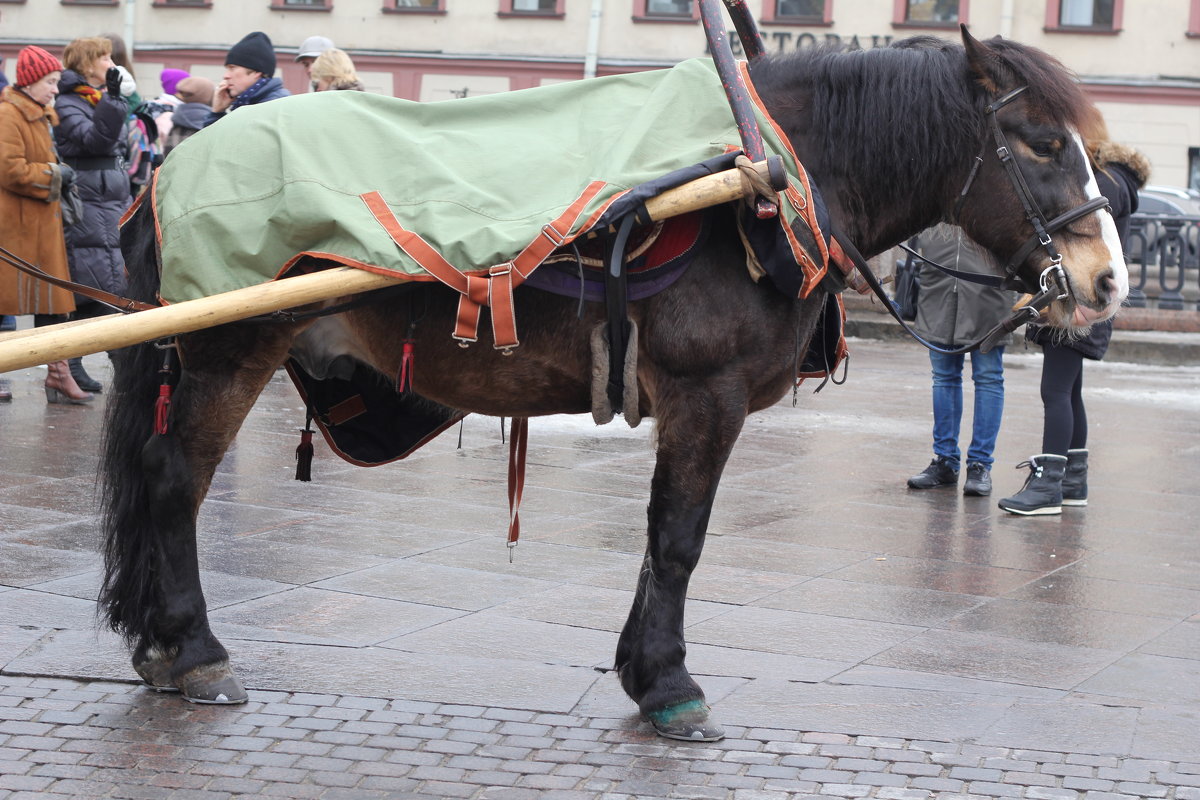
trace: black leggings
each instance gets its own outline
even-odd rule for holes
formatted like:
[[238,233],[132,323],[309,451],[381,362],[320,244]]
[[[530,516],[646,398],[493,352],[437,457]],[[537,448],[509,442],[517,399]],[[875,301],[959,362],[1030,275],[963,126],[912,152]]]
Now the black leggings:
[[1044,422],[1042,452],[1047,454],[1066,455],[1068,449],[1081,449],[1087,446],[1087,417],[1081,393],[1084,357],[1075,349],[1055,344],[1045,344],[1040,390],[1044,409]]

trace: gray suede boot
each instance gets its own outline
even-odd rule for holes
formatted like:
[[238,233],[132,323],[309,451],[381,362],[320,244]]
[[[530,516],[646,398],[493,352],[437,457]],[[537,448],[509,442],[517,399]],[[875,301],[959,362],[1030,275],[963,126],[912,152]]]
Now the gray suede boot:
[[1088,462],[1088,449],[1072,449],[1067,451],[1067,462],[1062,484],[1062,505],[1067,506],[1086,506],[1088,494],[1087,482]]
[[1030,457],[1029,461],[1021,463],[1017,468],[1030,467],[1030,473],[1022,490],[1014,496],[1005,498],[998,502],[1000,508],[1011,513],[1023,515],[1050,515],[1061,514],[1063,500],[1062,485],[1067,462],[1067,457],[1051,454],[1038,454]]

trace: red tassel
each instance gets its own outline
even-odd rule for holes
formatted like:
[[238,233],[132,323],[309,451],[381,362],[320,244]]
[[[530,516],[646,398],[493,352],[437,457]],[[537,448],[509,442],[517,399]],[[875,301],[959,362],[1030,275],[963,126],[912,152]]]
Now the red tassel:
[[306,482],[311,481],[311,468],[314,452],[314,448],[312,444],[312,431],[306,429],[301,431],[301,443],[296,450],[296,455],[297,467],[295,477],[296,480]]
[[397,389],[397,393],[403,393],[412,389],[414,350],[414,343],[411,339],[407,339],[403,344],[401,365]]
[[158,435],[166,435],[168,431],[168,414],[171,402],[172,388],[170,384],[161,384],[158,397],[155,404],[154,421],[154,432]]

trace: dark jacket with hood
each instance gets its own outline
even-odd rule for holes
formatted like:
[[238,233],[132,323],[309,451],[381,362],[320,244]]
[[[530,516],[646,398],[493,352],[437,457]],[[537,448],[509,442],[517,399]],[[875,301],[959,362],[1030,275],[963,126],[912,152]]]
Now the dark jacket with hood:
[[[1109,202],[1123,251],[1127,251],[1127,241],[1131,216],[1138,208],[1138,189],[1145,185],[1150,173],[1150,165],[1145,156],[1133,148],[1109,142],[1102,142],[1094,148],[1094,156],[1101,169],[1096,172],[1099,191]],[[1105,355],[1111,339],[1114,323],[1109,319],[1092,326],[1087,336],[1075,340],[1065,339],[1046,326],[1029,325],[1026,332],[1027,340],[1041,346],[1054,345],[1072,348],[1088,359],[1101,360]]]
[[[290,92],[284,87],[281,80],[276,77],[272,77],[257,91],[253,97],[243,104],[243,106],[255,105],[289,96]],[[210,111],[204,125],[206,127],[225,117],[228,114],[236,110],[232,107],[219,113]]]
[[[53,129],[58,151],[64,161],[76,168],[75,182],[84,210],[82,222],[65,230],[71,275],[76,282],[121,295],[126,294],[125,268],[119,244],[118,222],[131,202],[131,186],[125,163],[128,154],[127,133],[128,104],[124,99],[111,97],[104,89],[97,104],[93,106],[86,97],[76,92],[77,87],[88,86],[87,81],[75,71],[65,69],[59,83],[59,94],[55,103],[60,123]],[[78,295],[76,299],[80,305],[95,302]]]

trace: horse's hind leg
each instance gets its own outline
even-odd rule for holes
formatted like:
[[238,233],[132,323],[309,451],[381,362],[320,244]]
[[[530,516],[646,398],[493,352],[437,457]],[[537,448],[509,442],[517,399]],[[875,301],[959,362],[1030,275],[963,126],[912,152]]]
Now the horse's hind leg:
[[616,663],[623,687],[660,734],[672,738],[707,741],[723,738],[723,731],[711,721],[703,692],[685,667],[684,610],[689,579],[698,562],[717,486],[724,466],[747,413],[745,395],[741,387],[716,385],[700,381],[676,381],[669,387],[658,387],[655,407],[658,440],[657,459],[648,511],[648,544],[631,613],[620,636]]
[[122,633],[134,647],[133,665],[147,684],[159,690],[180,690],[188,700],[205,703],[241,703],[247,695],[228,666],[228,654],[210,630],[199,574],[195,520],[216,468],[258,395],[283,359],[296,332],[292,326],[230,326],[181,338],[181,355],[185,366],[174,392],[166,434],[150,433],[156,372],[147,372],[146,352],[118,366],[116,402],[128,406],[111,411],[105,456],[106,542],[106,578],[101,600],[113,628]]

